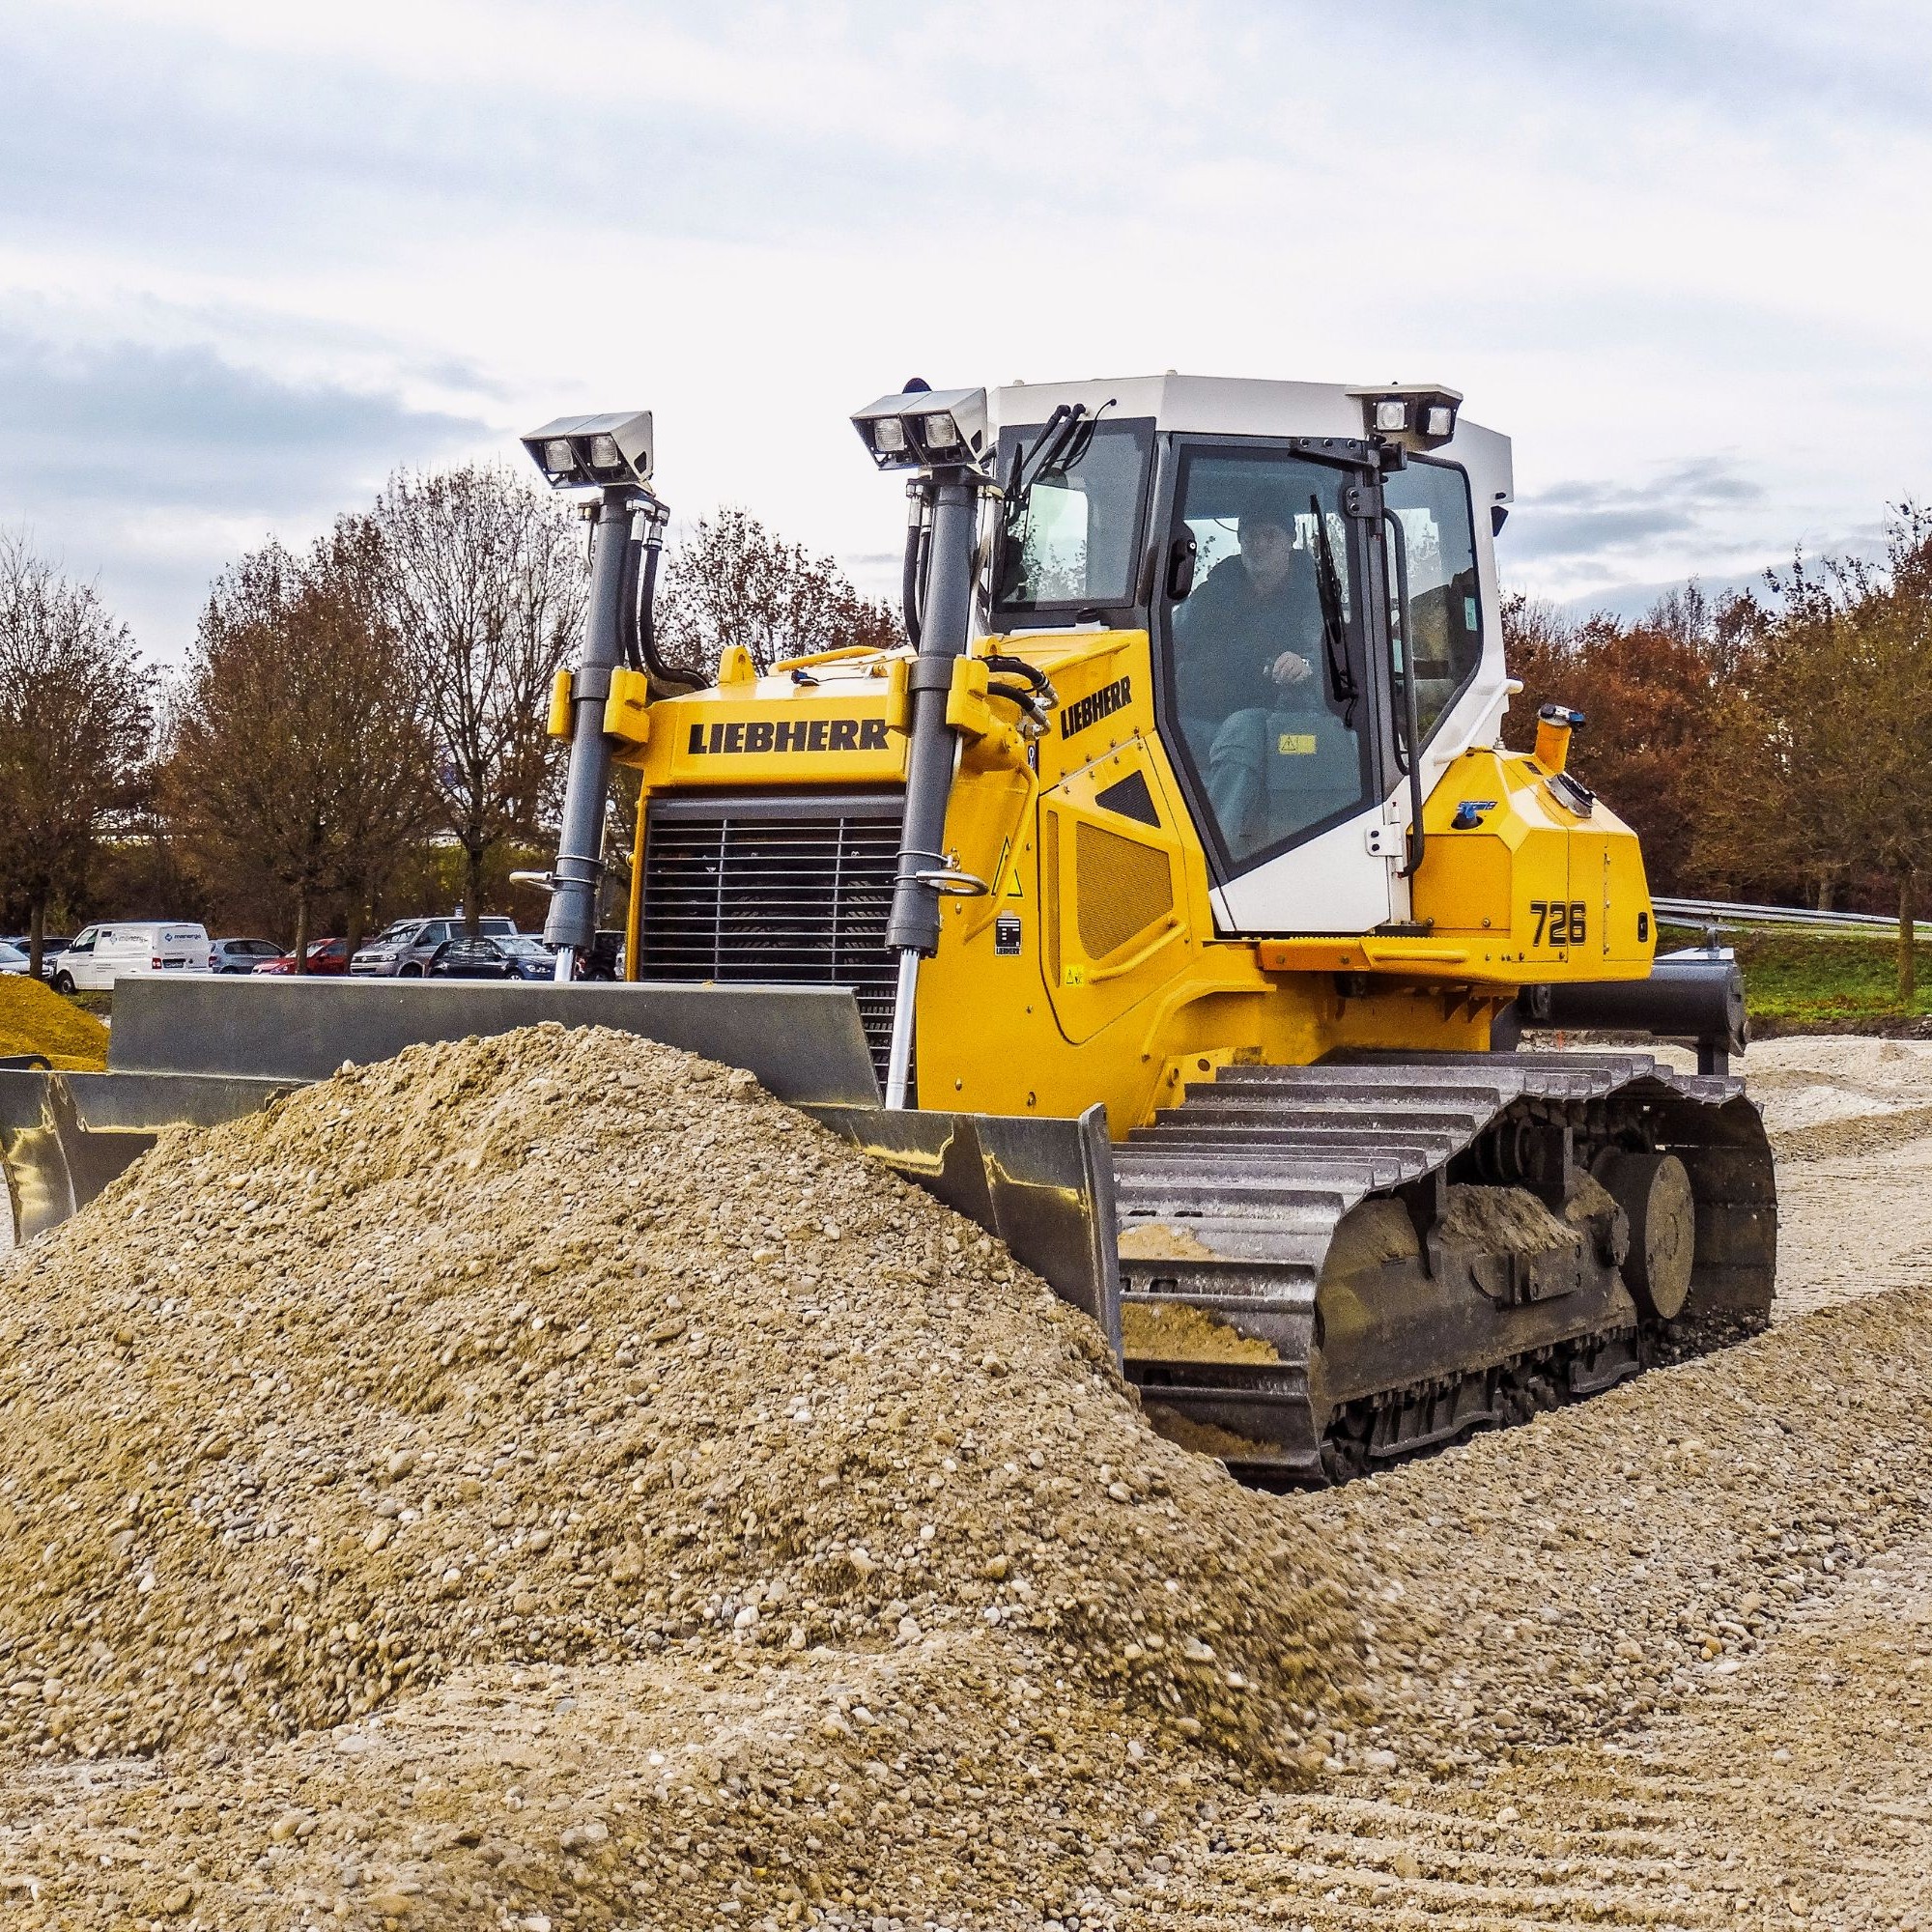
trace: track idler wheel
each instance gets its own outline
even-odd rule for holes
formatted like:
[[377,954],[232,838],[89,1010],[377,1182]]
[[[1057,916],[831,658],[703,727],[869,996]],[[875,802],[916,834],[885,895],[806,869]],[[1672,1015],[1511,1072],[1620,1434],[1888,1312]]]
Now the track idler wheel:
[[1594,1176],[1623,1209],[1630,1225],[1630,1249],[1623,1265],[1624,1278],[1640,1310],[1651,1319],[1669,1322],[1682,1312],[1689,1294],[1694,1261],[1696,1205],[1686,1165],[1673,1154],[1619,1151],[1607,1153],[1595,1165]]

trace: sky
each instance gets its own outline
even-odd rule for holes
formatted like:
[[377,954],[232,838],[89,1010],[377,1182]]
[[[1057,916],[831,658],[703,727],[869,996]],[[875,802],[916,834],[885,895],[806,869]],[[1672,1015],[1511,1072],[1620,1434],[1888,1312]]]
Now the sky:
[[951,5],[332,0],[327,8],[204,0],[0,0],[0,521],[99,588],[156,659],[179,661],[212,577],[269,534],[301,543],[402,467],[520,457],[515,437],[555,414],[629,407],[655,412],[659,486],[682,523],[737,502],[882,593],[895,582],[903,501],[870,467],[845,418],[915,373],[941,386],[1180,371],[1339,382],[1439,381],[1465,393],[1465,413],[1515,438],[1518,503],[1499,549],[1508,582],[1567,605],[1634,611],[1689,575],[1729,585],[1805,551],[1874,553],[1889,501],[1932,496],[1932,10],[1910,0],[1164,0]]

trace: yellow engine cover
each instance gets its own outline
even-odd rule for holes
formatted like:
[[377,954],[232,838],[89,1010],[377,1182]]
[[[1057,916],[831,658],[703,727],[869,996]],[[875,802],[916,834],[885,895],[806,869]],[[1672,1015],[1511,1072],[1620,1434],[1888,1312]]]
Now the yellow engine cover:
[[[1412,924],[1355,937],[1222,937],[1215,932],[1207,856],[1157,728],[1150,644],[1145,632],[1067,633],[997,640],[1045,670],[1060,700],[1045,735],[1026,740],[977,660],[961,661],[948,716],[963,735],[945,836],[950,867],[985,883],[985,895],[944,900],[940,950],[921,973],[915,1049],[922,1106],[1067,1117],[1102,1101],[1118,1135],[1179,1097],[1188,1082],[1231,1063],[1307,1064],[1342,1047],[1483,1051],[1492,1018],[1525,982],[1644,976],[1654,949],[1652,913],[1635,837],[1611,812],[1526,755],[1478,749],[1453,761],[1425,804],[1425,859],[1411,886]],[[652,704],[649,729],[627,727],[616,755],[640,769],[645,796],[687,789],[823,792],[904,783],[904,651],[838,653],[757,679],[741,666],[724,687]],[[631,959],[639,958],[634,895]]]

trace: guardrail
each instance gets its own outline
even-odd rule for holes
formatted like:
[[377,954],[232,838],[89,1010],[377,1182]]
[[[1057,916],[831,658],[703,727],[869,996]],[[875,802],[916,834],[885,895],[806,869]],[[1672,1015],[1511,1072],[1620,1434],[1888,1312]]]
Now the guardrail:
[[[1681,898],[1655,898],[1652,903],[1658,924],[1681,927],[1732,924],[1783,924],[1851,932],[1896,933],[1897,920],[1886,916]],[[1932,936],[1932,922],[1917,922],[1914,931],[1919,936]]]

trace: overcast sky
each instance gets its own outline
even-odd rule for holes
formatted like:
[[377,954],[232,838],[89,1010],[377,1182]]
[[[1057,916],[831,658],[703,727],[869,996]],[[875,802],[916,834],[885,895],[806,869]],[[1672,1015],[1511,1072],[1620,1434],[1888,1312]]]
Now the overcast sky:
[[514,434],[565,411],[645,406],[657,412],[659,484],[682,519],[738,501],[882,590],[893,578],[903,505],[846,427],[848,411],[917,372],[943,385],[1164,370],[1339,381],[1438,380],[1464,390],[1468,414],[1515,437],[1520,503],[1502,544],[1505,573],[1538,593],[1629,608],[1692,572],[1722,582],[1806,549],[1871,548],[1890,499],[1932,495],[1932,11],[1917,0],[1388,0],[793,5],[245,0],[0,1],[0,518],[100,585],[156,657],[179,657],[211,575],[270,531],[298,540],[370,497],[391,468],[516,453]]

